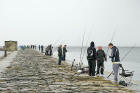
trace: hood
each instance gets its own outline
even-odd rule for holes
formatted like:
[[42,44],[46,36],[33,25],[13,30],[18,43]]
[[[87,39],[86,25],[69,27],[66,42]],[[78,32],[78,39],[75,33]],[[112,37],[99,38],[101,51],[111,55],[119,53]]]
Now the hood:
[[90,47],[95,47],[95,45],[93,41],[92,41],[90,45]]

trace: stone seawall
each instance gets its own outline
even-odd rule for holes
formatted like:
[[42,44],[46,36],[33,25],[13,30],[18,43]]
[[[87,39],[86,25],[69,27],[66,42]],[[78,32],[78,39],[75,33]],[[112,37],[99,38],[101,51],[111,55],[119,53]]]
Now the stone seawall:
[[57,63],[57,59],[56,59],[52,57],[47,57],[36,51],[29,49],[27,49],[23,51],[22,50],[18,51],[18,54],[9,67],[7,67],[6,71],[2,73],[0,80],[0,93],[136,93],[124,87],[114,84],[110,81],[109,80],[105,80],[103,77],[99,77],[95,78],[83,75],[77,75],[79,74],[74,75],[76,72],[73,71],[72,73],[70,70],[70,66],[66,64],[62,64],[62,66],[58,66]]

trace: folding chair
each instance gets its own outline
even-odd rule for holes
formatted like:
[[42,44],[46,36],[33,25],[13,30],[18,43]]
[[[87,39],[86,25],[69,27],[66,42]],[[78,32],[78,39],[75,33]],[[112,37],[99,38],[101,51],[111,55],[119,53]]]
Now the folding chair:
[[129,86],[127,85],[131,86],[133,83],[132,84],[132,79],[134,75],[134,71],[129,72],[131,71],[127,70],[125,70],[120,63],[120,67],[122,71],[121,72],[119,75],[120,75],[120,80],[119,84],[125,86]]

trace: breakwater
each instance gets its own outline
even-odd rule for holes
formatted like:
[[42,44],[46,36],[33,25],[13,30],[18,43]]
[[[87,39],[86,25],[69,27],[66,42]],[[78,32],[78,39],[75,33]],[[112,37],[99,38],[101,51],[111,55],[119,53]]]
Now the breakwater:
[[90,77],[87,75],[78,75],[80,74],[73,75],[77,72],[73,71],[70,71],[71,67],[68,64],[64,63],[60,66],[57,65],[57,59],[53,58],[54,57],[45,56],[37,51],[29,49],[25,49],[23,52],[23,50],[19,50],[17,55],[11,63],[11,65],[6,68],[5,72],[2,73],[0,80],[0,93],[135,93],[135,92],[124,87],[119,85],[115,84],[108,80],[106,80],[102,77],[98,77],[96,78]]

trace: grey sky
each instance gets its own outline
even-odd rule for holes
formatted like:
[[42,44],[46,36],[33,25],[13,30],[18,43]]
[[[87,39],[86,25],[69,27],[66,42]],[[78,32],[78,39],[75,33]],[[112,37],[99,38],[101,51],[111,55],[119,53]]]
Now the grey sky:
[[[0,44],[3,44],[3,41],[8,40],[18,40],[20,45],[21,44],[46,44],[51,43],[53,44],[57,42],[57,44],[61,43],[70,45],[77,46],[81,45],[82,39],[82,34],[86,31],[85,45],[91,41],[91,40],[95,41],[97,45],[107,45],[107,44],[110,40],[115,29],[116,33],[113,41],[116,45],[127,46],[132,46],[135,44],[140,47],[140,37],[139,39],[140,33],[140,0],[0,0],[0,33],[1,31],[0,40]],[[58,39],[62,39],[59,42]]]

